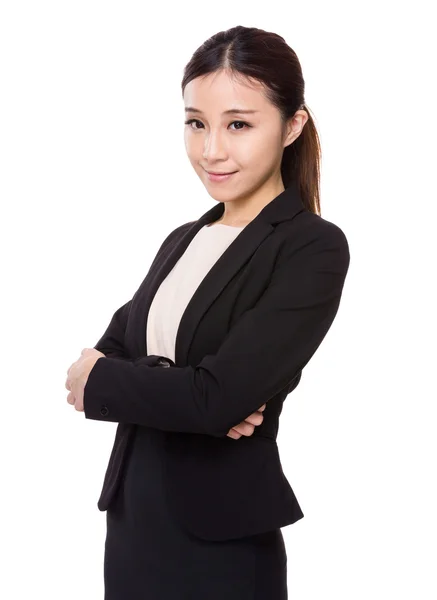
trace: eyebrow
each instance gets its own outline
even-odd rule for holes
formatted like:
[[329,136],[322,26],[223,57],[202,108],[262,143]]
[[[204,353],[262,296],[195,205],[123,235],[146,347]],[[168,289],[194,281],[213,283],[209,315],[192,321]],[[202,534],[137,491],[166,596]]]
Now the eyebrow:
[[[235,113],[242,114],[250,114],[254,113],[259,112],[258,110],[240,109],[236,108],[232,108],[223,112],[223,114],[231,114]],[[203,113],[202,112],[202,111],[196,108],[192,107],[185,107],[185,112]]]

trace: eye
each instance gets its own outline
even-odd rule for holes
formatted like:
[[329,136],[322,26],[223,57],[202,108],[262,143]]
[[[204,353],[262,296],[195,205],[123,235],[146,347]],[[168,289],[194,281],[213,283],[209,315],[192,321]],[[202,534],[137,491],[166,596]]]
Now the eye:
[[[251,127],[249,124],[243,121],[233,121],[231,124],[231,125],[235,123],[237,123],[241,124],[246,127],[248,128]],[[245,128],[243,127],[236,129],[237,131]]]
[[[244,127],[240,127],[236,129],[234,129],[234,131],[238,131],[244,129],[244,128],[245,127],[250,128],[252,126],[247,123],[243,121],[234,121],[229,125],[232,125],[236,123],[241,124],[244,126]],[[185,120],[185,125],[189,125],[192,123],[199,123],[202,125],[201,121],[200,121],[196,119],[190,119],[186,121]],[[197,130],[200,128],[196,127],[194,128],[191,129]]]
[[[185,120],[185,125],[189,125],[194,122],[199,123],[200,123],[200,121],[196,119],[190,119],[186,121]],[[198,129],[196,128],[198,127],[194,128],[194,129]]]

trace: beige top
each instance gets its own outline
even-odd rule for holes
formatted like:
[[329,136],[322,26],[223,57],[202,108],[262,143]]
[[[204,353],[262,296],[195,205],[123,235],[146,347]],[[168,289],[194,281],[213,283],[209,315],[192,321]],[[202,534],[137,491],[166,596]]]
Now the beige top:
[[183,254],[163,281],[157,291],[150,306],[147,322],[147,354],[166,356],[175,362],[175,346],[176,336],[180,321],[187,305],[200,283],[216,261],[244,228],[217,223],[210,226],[206,225],[198,231]]

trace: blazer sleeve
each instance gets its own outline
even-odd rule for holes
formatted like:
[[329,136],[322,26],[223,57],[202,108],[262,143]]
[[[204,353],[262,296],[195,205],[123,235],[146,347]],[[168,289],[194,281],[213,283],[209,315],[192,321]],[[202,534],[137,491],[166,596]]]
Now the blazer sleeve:
[[255,306],[243,313],[228,333],[216,354],[205,356],[197,366],[155,368],[139,361],[135,363],[99,357],[90,373],[84,389],[84,413],[86,418],[138,424],[168,431],[198,433],[221,437],[226,436],[229,430],[290,384],[312,357],[330,328],[338,310],[350,259],[348,242],[342,230],[335,224],[321,219],[317,232],[302,234],[300,244],[294,240],[287,244],[278,259],[269,284]]
[[129,300],[114,313],[110,322],[106,330],[94,347],[96,349],[103,353],[107,358],[117,358],[127,360],[131,359],[126,352],[124,344],[124,338],[129,312],[132,300]]

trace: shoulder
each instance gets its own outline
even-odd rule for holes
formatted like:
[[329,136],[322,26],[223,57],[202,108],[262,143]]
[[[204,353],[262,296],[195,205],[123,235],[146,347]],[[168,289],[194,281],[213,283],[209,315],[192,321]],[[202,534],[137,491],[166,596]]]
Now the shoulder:
[[300,213],[292,220],[284,224],[283,233],[286,243],[293,245],[316,243],[318,242],[323,244],[339,246],[343,247],[345,251],[349,249],[349,244],[345,233],[341,227],[337,224],[309,211],[305,210]]
[[343,269],[347,271],[350,260],[350,252],[348,239],[343,229],[337,224],[305,209],[291,220],[277,225],[277,233],[280,237],[280,254],[278,258],[283,260],[305,258],[324,255],[329,260],[342,263]]
[[341,244],[348,246],[348,241],[345,233],[339,225],[305,209],[298,214],[295,218],[287,223],[287,232],[291,235],[306,240],[322,239],[331,242]]

